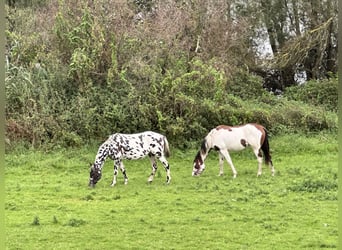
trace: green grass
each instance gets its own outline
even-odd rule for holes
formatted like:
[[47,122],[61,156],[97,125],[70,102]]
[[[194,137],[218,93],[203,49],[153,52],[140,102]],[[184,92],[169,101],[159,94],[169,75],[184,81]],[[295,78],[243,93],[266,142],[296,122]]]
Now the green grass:
[[257,163],[251,150],[231,154],[239,176],[232,180],[231,170],[225,162],[225,176],[218,177],[218,157],[216,152],[212,152],[206,162],[206,171],[199,177],[191,177],[192,163],[196,150],[185,151],[173,150],[170,160],[172,180],[170,185],[165,185],[165,172],[160,163],[157,174],[152,184],[146,184],[151,170],[149,160],[125,161],[129,181],[128,185],[123,185],[123,177],[119,173],[117,186],[111,189],[112,171],[112,161],[108,160],[105,165],[102,178],[95,189],[88,188],[89,162],[94,160],[97,148],[86,146],[81,149],[59,150],[47,153],[36,151],[31,151],[18,148],[6,155],[6,190],[5,213],[6,243],[7,249],[263,249],[313,249],[336,248],[338,235],[337,226],[337,136],[320,134],[312,137],[294,135],[270,138],[270,143],[277,176],[272,178],[269,169],[265,167],[262,177],[256,178]]

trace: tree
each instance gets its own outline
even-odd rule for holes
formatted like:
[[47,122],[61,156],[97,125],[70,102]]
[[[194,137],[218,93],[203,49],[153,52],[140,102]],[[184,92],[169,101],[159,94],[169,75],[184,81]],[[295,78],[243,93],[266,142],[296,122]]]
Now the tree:
[[246,7],[249,11],[244,13],[251,20],[258,20],[252,23],[251,29],[255,30],[253,39],[262,39],[268,41],[272,49],[273,59],[262,63],[257,59],[249,65],[252,70],[263,77],[265,82],[266,87],[274,91],[277,89],[282,90],[287,87],[297,84],[296,77],[300,73],[305,76],[306,80],[316,79],[320,79],[328,77],[333,73],[337,73],[337,0],[303,0],[299,1],[291,0],[264,0],[260,1],[252,1]]

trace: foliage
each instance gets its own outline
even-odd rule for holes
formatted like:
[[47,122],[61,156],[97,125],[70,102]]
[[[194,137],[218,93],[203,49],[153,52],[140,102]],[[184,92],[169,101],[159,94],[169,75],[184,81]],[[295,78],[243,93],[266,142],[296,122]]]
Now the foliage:
[[338,78],[333,77],[329,80],[315,81],[310,81],[302,85],[291,87],[286,89],[285,96],[290,99],[303,102],[315,106],[321,106],[330,111],[337,112],[338,106]]
[[[266,86],[272,91],[279,90],[284,90],[286,87],[296,85],[296,74],[304,71],[306,80],[313,80],[329,77],[330,72],[337,73],[337,56],[338,46],[337,41],[338,27],[337,23],[338,19],[338,12],[337,7],[338,1],[334,0],[320,1],[319,0],[301,1],[262,0],[263,1],[249,1],[245,3],[239,3],[238,13],[240,13],[250,20],[250,29],[254,32],[251,47],[265,59],[246,61],[252,71],[260,75],[264,78]],[[269,40],[269,47],[261,43],[266,40]]]
[[[324,129],[335,131],[337,127],[336,78],[287,89],[283,97],[275,96],[263,88],[263,79],[249,72],[249,68],[240,61],[242,55],[250,56],[245,47],[248,35],[245,19],[239,20],[239,26],[226,17],[226,13],[217,11],[221,7],[227,9],[227,3],[211,3],[196,6],[185,1],[184,5],[171,1],[160,2],[156,1],[132,1],[128,3],[103,0],[94,2],[88,1],[73,2],[61,0],[42,3],[33,8],[27,7],[15,8],[5,5],[8,16],[6,32],[7,44],[7,57],[5,87],[6,95],[6,137],[10,144],[22,141],[33,147],[65,147],[78,146],[93,140],[101,141],[114,132],[131,133],[146,130],[155,130],[165,134],[175,147],[189,147],[202,138],[211,128],[220,124],[236,125],[249,122],[258,122],[266,126],[272,134],[296,132],[316,132]],[[143,16],[136,16],[137,8]],[[154,4],[158,5],[158,9],[150,8]],[[210,28],[215,26],[215,35]],[[235,35],[228,36],[226,30]]]

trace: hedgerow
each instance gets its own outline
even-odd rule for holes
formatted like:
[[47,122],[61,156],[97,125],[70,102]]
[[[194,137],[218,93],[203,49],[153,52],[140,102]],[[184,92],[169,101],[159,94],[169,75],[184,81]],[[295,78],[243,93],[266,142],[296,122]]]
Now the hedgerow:
[[[39,15],[26,8],[19,9],[14,13],[7,13],[19,25],[6,30],[7,43],[12,48],[6,68],[5,88],[6,92],[6,138],[11,144],[21,140],[34,147],[50,146],[55,147],[80,146],[92,140],[102,141],[110,134],[117,132],[132,133],[147,130],[154,130],[165,134],[173,145],[180,147],[188,147],[202,138],[211,128],[221,124],[236,125],[249,122],[257,122],[263,124],[273,134],[300,132],[308,133],[323,130],[337,131],[337,79],[333,78],[319,82],[313,82],[287,89],[283,96],[275,95],[264,89],[262,79],[248,72],[247,68],[234,66],[215,56],[209,59],[185,50],[182,43],[170,46],[175,38],[163,39],[150,30],[149,24],[131,24],[132,20],[121,17],[110,20],[104,15],[100,15],[102,7],[90,8],[87,4],[59,1]],[[129,9],[120,6],[120,10],[132,14]]]

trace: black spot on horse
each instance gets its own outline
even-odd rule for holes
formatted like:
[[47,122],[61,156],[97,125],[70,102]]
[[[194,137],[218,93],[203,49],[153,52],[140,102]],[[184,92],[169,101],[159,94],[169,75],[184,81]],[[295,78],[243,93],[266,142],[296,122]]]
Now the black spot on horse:
[[261,157],[263,156],[261,151],[259,149],[258,156]]
[[246,147],[247,145],[247,141],[245,139],[241,139],[240,142],[242,145],[242,146]]

